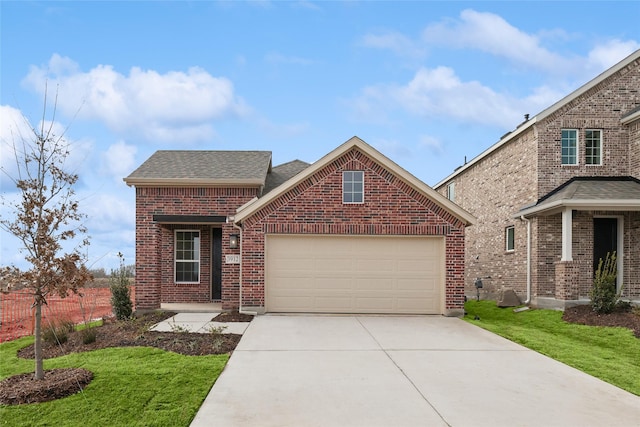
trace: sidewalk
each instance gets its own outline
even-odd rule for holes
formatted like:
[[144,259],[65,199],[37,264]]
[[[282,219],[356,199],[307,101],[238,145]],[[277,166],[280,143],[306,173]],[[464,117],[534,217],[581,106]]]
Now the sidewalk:
[[208,333],[215,328],[223,328],[222,334],[244,334],[250,322],[215,322],[211,320],[218,315],[218,312],[209,312],[205,313],[199,312],[184,312],[178,314],[155,325],[150,328],[151,331],[165,332],[180,331],[186,331],[194,333]]

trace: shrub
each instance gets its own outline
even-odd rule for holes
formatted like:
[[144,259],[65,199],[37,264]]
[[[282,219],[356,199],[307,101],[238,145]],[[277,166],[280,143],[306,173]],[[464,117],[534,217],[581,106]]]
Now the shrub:
[[129,278],[128,277],[123,255],[118,253],[120,260],[120,266],[118,270],[112,270],[110,279],[111,301],[114,314],[118,320],[125,320],[131,318],[133,305],[130,296]]
[[96,341],[97,335],[97,331],[95,327],[87,327],[81,330],[80,331],[80,332],[82,339],[83,344],[90,344]]
[[67,342],[68,340],[69,333],[74,330],[74,324],[70,320],[64,319],[51,321],[47,326],[43,327],[42,335],[43,341],[54,344],[61,344]]
[[605,314],[613,312],[619,300],[621,293],[616,292],[617,261],[615,252],[611,253],[607,253],[606,260],[600,259],[599,261],[598,268],[595,275],[593,286],[591,290],[591,306],[594,311],[599,314]]

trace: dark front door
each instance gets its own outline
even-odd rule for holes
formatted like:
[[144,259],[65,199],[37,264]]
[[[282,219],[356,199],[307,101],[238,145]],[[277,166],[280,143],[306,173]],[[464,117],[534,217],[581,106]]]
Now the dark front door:
[[612,254],[617,251],[618,244],[617,239],[618,220],[615,218],[594,218],[594,237],[593,252],[594,256],[593,261],[593,266],[594,276],[598,267],[600,259],[605,260],[607,255],[607,253]]
[[211,272],[211,290],[212,300],[221,300],[222,268],[222,229],[218,228],[212,228],[212,249]]

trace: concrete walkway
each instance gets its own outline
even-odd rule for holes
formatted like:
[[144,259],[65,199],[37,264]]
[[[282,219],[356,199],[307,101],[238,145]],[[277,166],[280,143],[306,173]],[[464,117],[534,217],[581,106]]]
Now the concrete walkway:
[[266,316],[255,318],[193,421],[192,426],[486,426],[640,426],[640,398],[551,359],[455,318],[420,316]]
[[224,334],[244,334],[250,322],[215,322],[211,320],[219,313],[203,312],[181,312],[172,317],[161,322],[151,327],[149,330],[163,332],[175,332],[210,333],[213,328],[222,328],[221,331]]

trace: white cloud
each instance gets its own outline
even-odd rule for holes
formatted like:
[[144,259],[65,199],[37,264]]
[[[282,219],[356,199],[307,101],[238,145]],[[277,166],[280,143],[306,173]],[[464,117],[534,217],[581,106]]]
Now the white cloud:
[[501,17],[492,13],[484,13],[468,9],[461,12],[459,20],[450,20],[428,26],[423,33],[423,40],[428,43],[463,48],[471,48],[505,58],[519,64],[556,73],[568,71],[575,68],[573,61],[556,54],[542,47],[538,36],[528,34],[513,26]]
[[386,49],[390,50],[398,55],[415,58],[423,58],[427,50],[425,48],[418,45],[414,41],[400,33],[396,32],[384,32],[386,33],[372,34],[367,34],[361,38],[360,44],[366,47],[381,49]]
[[461,81],[453,69],[443,66],[432,69],[422,68],[417,71],[412,80],[405,85],[383,85],[364,88],[362,95],[354,103],[361,115],[365,114],[377,120],[382,111],[402,109],[422,118],[441,118],[461,122],[497,126],[506,129],[512,128],[522,120],[523,114],[528,113],[534,114],[558,99],[554,91],[544,88],[537,90],[530,96],[521,99],[500,93],[476,81]]
[[87,214],[88,220],[88,229],[93,233],[111,232],[114,230],[133,229],[135,225],[135,207],[132,193],[127,195],[127,197],[122,197],[110,194],[102,193],[87,196],[81,200],[81,205],[83,212]]
[[640,43],[633,40],[624,41],[616,39],[612,39],[596,46],[589,52],[587,61],[589,69],[593,69],[597,71],[602,71],[607,69],[614,65],[632,53],[640,48]]
[[123,183],[122,179],[133,171],[136,166],[136,161],[135,156],[137,152],[137,147],[127,144],[123,141],[118,141],[107,149],[103,156],[103,173],[111,177],[119,184]]
[[12,179],[18,179],[20,175],[18,164],[23,174],[25,170],[22,153],[18,155],[18,163],[16,159],[16,150],[20,153],[31,148],[36,136],[34,132],[47,134],[64,150],[68,150],[68,154],[65,160],[64,169],[70,173],[79,173],[86,166],[86,160],[92,148],[92,144],[88,141],[79,141],[70,139],[67,134],[67,130],[60,122],[42,121],[36,126],[32,125],[19,109],[4,105],[0,109],[0,159],[0,165],[2,169],[0,180],[3,191],[12,191],[16,188]]
[[234,92],[233,84],[228,79],[215,77],[199,67],[193,67],[185,71],[172,71],[162,74],[155,71],[133,67],[127,75],[121,74],[108,65],[100,65],[86,72],[81,71],[76,63],[69,58],[54,54],[46,66],[38,67],[33,66],[22,83],[43,94],[45,81],[59,86],[58,106],[65,113],[71,115],[77,113],[80,118],[101,120],[112,130],[121,134],[134,135],[152,141],[186,143],[210,139],[215,133],[211,122],[230,116],[238,116],[246,113],[249,109]]
[[288,55],[284,55],[280,53],[276,52],[271,52],[265,55],[265,60],[270,63],[281,64],[301,65],[305,66],[314,64],[316,61],[309,59],[301,57]]
[[432,136],[426,135],[421,135],[419,141],[419,145],[421,148],[425,148],[429,150],[432,154],[441,155],[444,151],[442,141]]
[[14,147],[19,144],[26,138],[30,138],[32,134],[29,124],[23,116],[21,111],[10,106],[4,105],[0,105],[0,171],[0,184],[3,192],[14,186],[12,179],[16,179],[18,176]]

